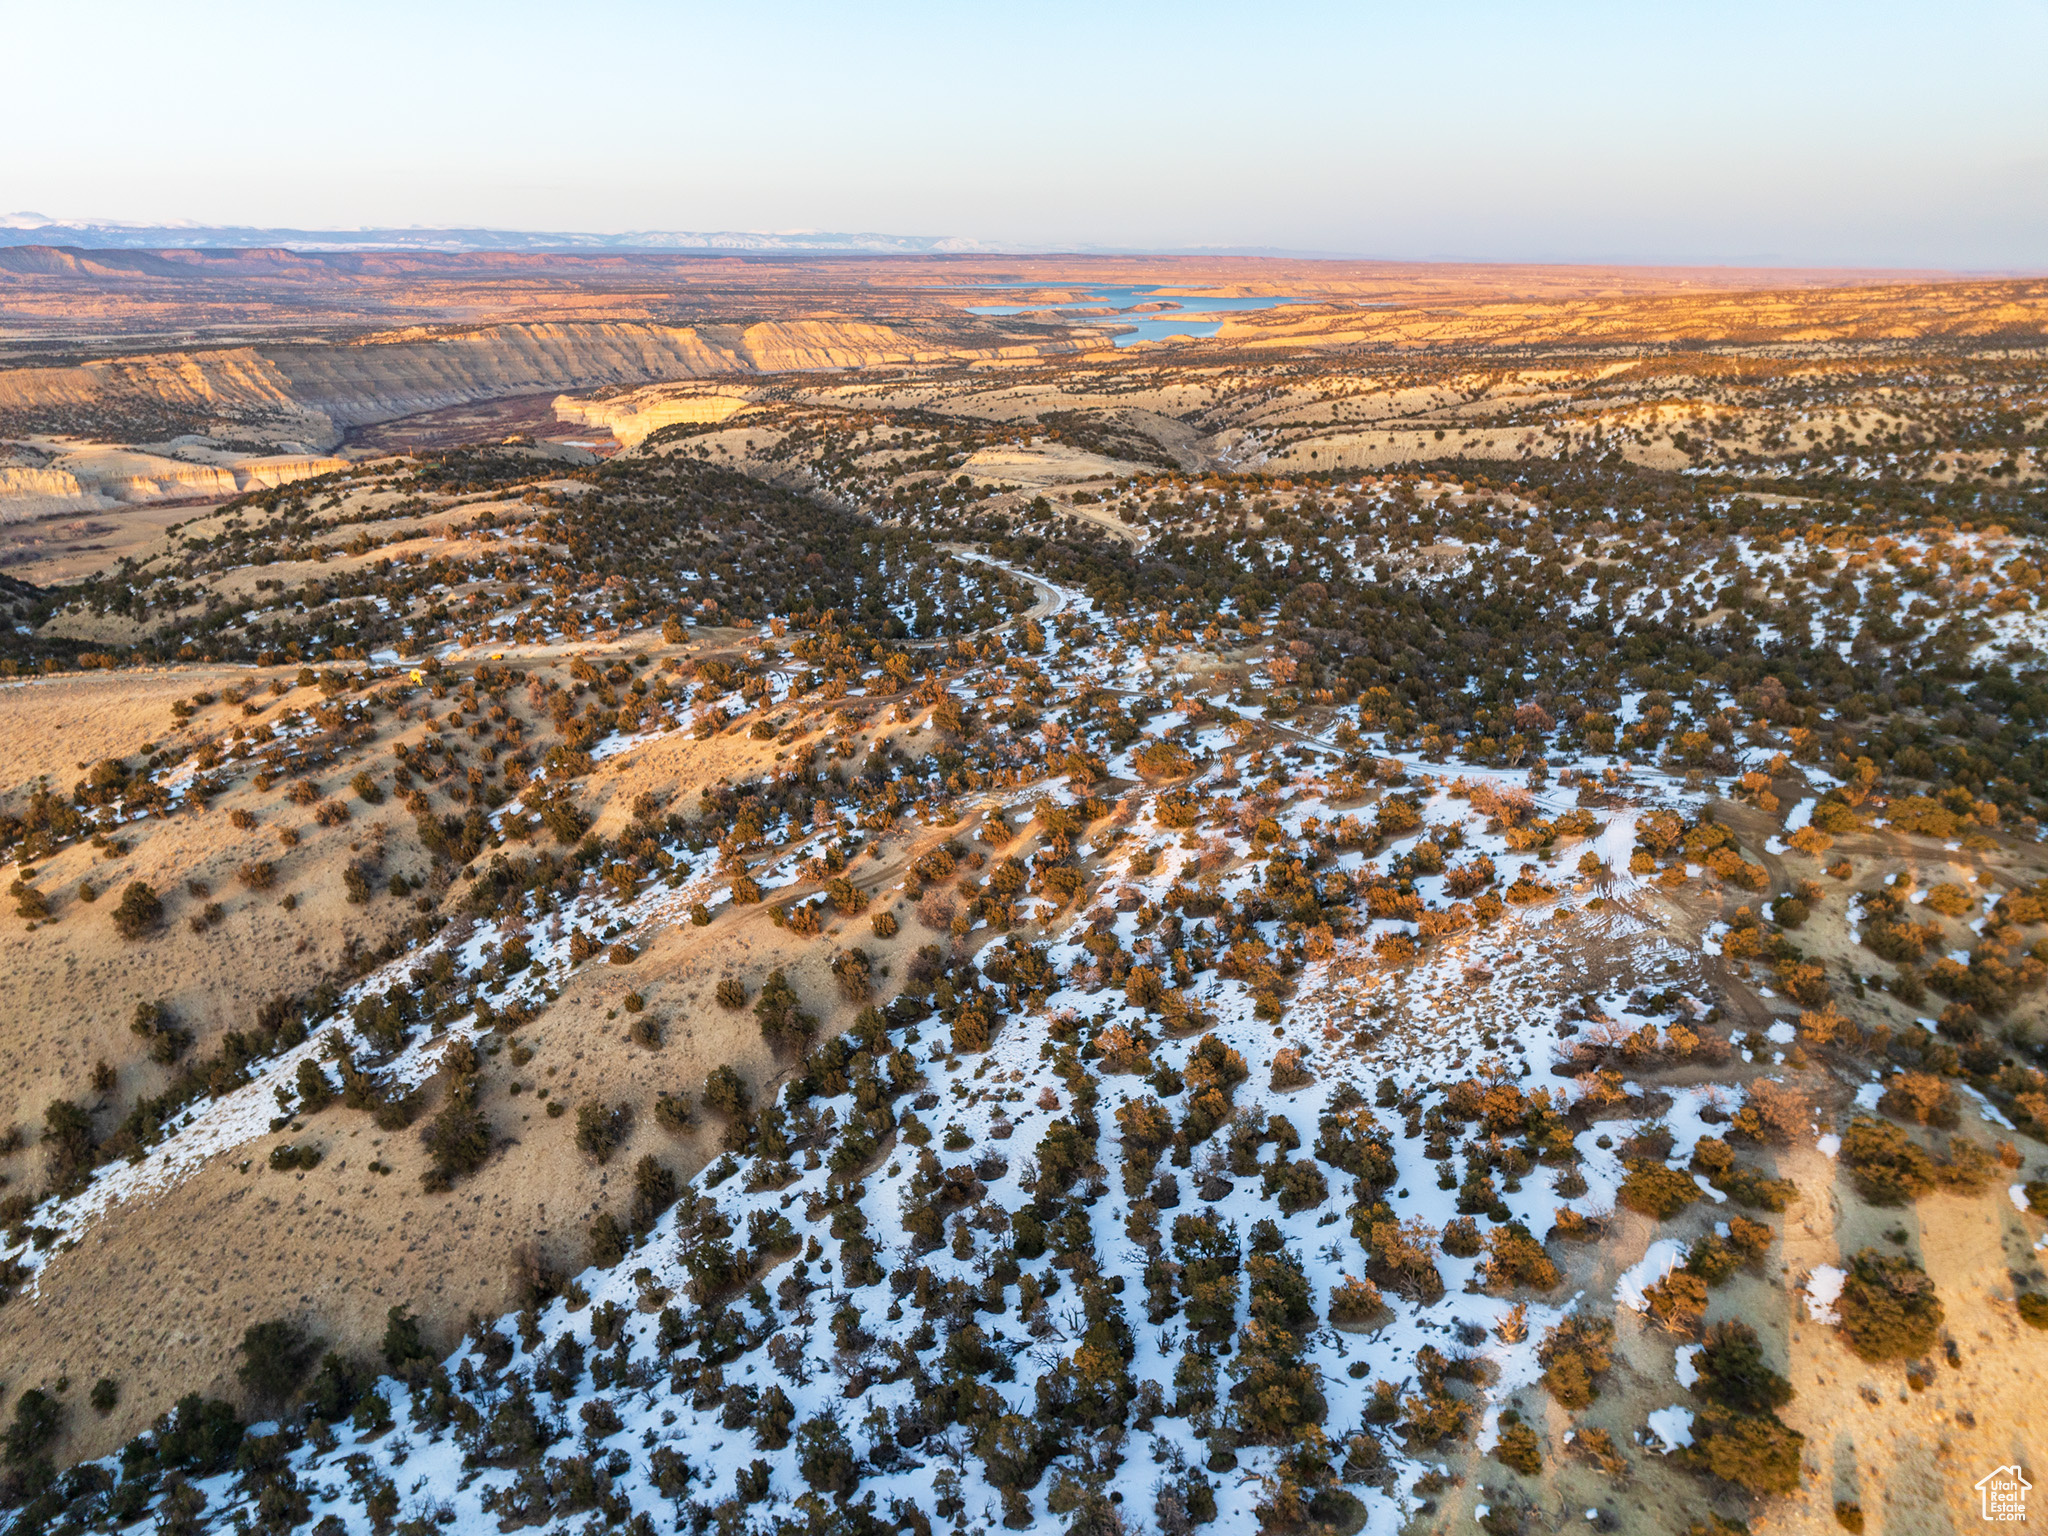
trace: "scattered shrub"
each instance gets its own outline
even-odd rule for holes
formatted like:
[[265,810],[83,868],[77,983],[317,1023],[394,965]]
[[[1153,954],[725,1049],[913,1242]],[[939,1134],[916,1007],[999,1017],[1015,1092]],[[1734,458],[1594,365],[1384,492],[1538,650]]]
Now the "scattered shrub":
[[478,1061],[468,1041],[458,1040],[449,1044],[442,1058],[442,1069],[447,1078],[446,1098],[441,1108],[421,1131],[421,1140],[431,1156],[431,1167],[423,1176],[423,1186],[432,1191],[446,1190],[457,1179],[476,1171],[489,1159],[492,1143],[490,1122],[478,1106]]
[[1589,1461],[1609,1477],[1618,1479],[1627,1476],[1628,1463],[1614,1442],[1609,1432],[1602,1428],[1581,1425],[1576,1428],[1571,1443],[1573,1453]]
[[417,1318],[402,1304],[393,1306],[387,1310],[387,1326],[381,1342],[381,1354],[387,1366],[396,1373],[413,1361],[431,1359],[432,1353],[423,1340]]
[[1737,1321],[1716,1323],[1707,1329],[1704,1343],[1693,1360],[1698,1376],[1691,1389],[1695,1396],[1744,1415],[1766,1414],[1789,1403],[1794,1393],[1790,1381],[1767,1366],[1758,1335],[1747,1324]]
[[576,1116],[575,1145],[600,1165],[607,1163],[626,1138],[630,1130],[632,1115],[631,1107],[624,1103],[608,1106],[596,1100],[587,1100],[578,1106]]
[[62,1190],[83,1179],[93,1168],[96,1157],[90,1114],[83,1108],[69,1099],[56,1099],[45,1107],[42,1142],[46,1174],[55,1189]]
[[141,938],[158,928],[163,918],[162,904],[156,892],[146,881],[134,880],[126,887],[113,915],[113,921],[118,932],[125,938],[132,940]]
[[1869,1361],[1916,1358],[1934,1347],[1945,1313],[1932,1282],[1914,1261],[1904,1255],[1885,1255],[1866,1248],[1853,1257],[1836,1306],[1842,1336],[1856,1354]]
[[1709,1300],[1707,1279],[1686,1269],[1673,1270],[1644,1293],[1650,1317],[1668,1331],[1687,1337],[1696,1336]]
[[1466,1258],[1478,1256],[1482,1248],[1482,1238],[1476,1223],[1471,1216],[1459,1216],[1444,1226],[1441,1236],[1441,1246],[1444,1252],[1453,1257]]
[[680,1188],[675,1173],[659,1159],[650,1154],[641,1157],[635,1165],[632,1202],[629,1213],[630,1225],[635,1232],[646,1232],[676,1202]]
[[849,1001],[864,1002],[869,998],[873,980],[873,967],[871,959],[863,949],[853,948],[835,955],[830,967],[842,993]]
[[193,1043],[193,1034],[182,1027],[167,1002],[160,1001],[138,1001],[130,1025],[131,1033],[146,1041],[151,1060],[163,1065],[170,1065],[180,1059]]
[[774,1050],[785,1053],[797,1053],[807,1048],[817,1029],[817,1020],[801,1008],[799,999],[782,970],[776,968],[765,982],[754,1006],[755,1017],[764,1041]]
[[1928,908],[1947,917],[1960,918],[1969,913],[1975,907],[1975,900],[1963,886],[1950,882],[1938,883],[1928,890],[1925,903]]
[[1523,1422],[1519,1413],[1512,1409],[1505,1409],[1500,1413],[1498,1437],[1494,1452],[1495,1459],[1512,1470],[1527,1476],[1535,1476],[1542,1470],[1538,1438],[1533,1428]]
[[673,1135],[684,1135],[694,1127],[694,1117],[687,1092],[663,1091],[657,1094],[654,1112],[656,1123],[664,1130]]
[[1741,1486],[1750,1493],[1765,1496],[1789,1494],[1798,1488],[1804,1435],[1783,1424],[1774,1414],[1747,1415],[1711,1403],[1693,1417],[1693,1444],[1680,1453],[1686,1463]]
[[1960,1101],[1955,1089],[1943,1078],[1927,1072],[1907,1071],[1894,1076],[1879,1100],[1878,1107],[1886,1113],[1919,1125],[1953,1128],[1960,1121]]
[[1328,1317],[1333,1324],[1360,1326],[1373,1322],[1386,1312],[1386,1304],[1377,1286],[1368,1280],[1347,1275],[1341,1284],[1332,1290],[1328,1302]]
[[837,1416],[826,1414],[807,1420],[796,1433],[797,1469],[806,1484],[816,1493],[829,1494],[842,1502],[851,1495],[859,1482],[859,1467]]
[[1661,1220],[1668,1219],[1686,1206],[1700,1198],[1701,1192],[1689,1174],[1670,1168],[1661,1162],[1645,1159],[1629,1161],[1628,1171],[1617,1193],[1618,1202],[1628,1208]]
[[244,1332],[241,1348],[243,1362],[236,1374],[257,1401],[275,1406],[284,1403],[303,1380],[321,1348],[320,1341],[310,1337],[297,1324],[284,1318],[251,1325]]
[[751,1095],[744,1081],[730,1065],[714,1069],[706,1078],[701,1098],[705,1108],[732,1121],[744,1120],[751,1112]]
[[589,1262],[599,1268],[613,1268],[630,1252],[631,1240],[613,1212],[606,1210],[598,1213],[589,1223],[586,1240]]
[[1599,1397],[1598,1378],[1613,1365],[1614,1320],[1572,1313],[1547,1332],[1538,1349],[1538,1361],[1544,1366],[1543,1381],[1560,1405],[1570,1409],[1584,1409]]
[[1316,1080],[1307,1066],[1302,1052],[1297,1047],[1285,1047],[1275,1054],[1270,1073],[1270,1086],[1276,1091],[1287,1091],[1306,1086]]
[[1912,1141],[1902,1129],[1870,1117],[1857,1117],[1842,1135],[1838,1158],[1850,1171],[1861,1194],[1873,1203],[1883,1205],[1905,1204],[1934,1189],[1940,1180],[1940,1166],[1932,1155]]
[[1530,1231],[1519,1222],[1511,1222],[1489,1231],[1487,1239],[1488,1257],[1481,1269],[1484,1284],[1497,1289],[1524,1288],[1545,1291],[1553,1289],[1561,1279],[1561,1272]]
[[64,1417],[64,1405],[58,1398],[37,1388],[29,1388],[17,1396],[13,1420],[0,1437],[0,1459],[15,1468],[26,1470],[43,1459],[60,1434]]

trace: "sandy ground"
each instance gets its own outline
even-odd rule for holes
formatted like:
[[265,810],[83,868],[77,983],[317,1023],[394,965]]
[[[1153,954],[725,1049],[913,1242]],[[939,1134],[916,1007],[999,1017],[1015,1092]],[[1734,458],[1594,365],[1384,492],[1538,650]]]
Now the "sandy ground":
[[48,775],[53,788],[67,792],[78,777],[77,770],[102,759],[135,754],[145,740],[160,745],[172,739],[177,729],[169,711],[173,702],[203,688],[217,689],[252,676],[249,668],[201,667],[77,674],[0,683],[0,716],[7,728],[0,731],[0,794],[14,795],[29,787],[38,775]]
[[989,448],[977,451],[965,460],[961,469],[978,480],[1017,485],[1033,491],[1095,480],[1130,472],[1135,466],[1094,453],[1079,451],[1055,443],[1036,447]]
[[169,527],[189,522],[220,503],[205,500],[159,502],[49,518],[0,523],[0,572],[42,587],[79,581],[130,556],[139,557],[160,547]]
[[[323,776],[328,791],[354,803],[350,822],[327,829],[285,798],[282,782],[266,794],[243,781],[202,812],[189,807],[127,823],[113,834],[117,858],[80,842],[35,867],[35,884],[51,901],[54,920],[30,933],[9,907],[0,932],[0,1124],[37,1124],[52,1097],[92,1098],[87,1084],[94,1063],[103,1057],[117,1068],[116,1101],[160,1089],[167,1073],[143,1058],[129,1024],[138,1001],[168,1002],[206,1053],[225,1029],[246,1026],[269,997],[311,986],[337,960],[351,935],[371,949],[412,914],[398,899],[381,895],[367,907],[346,904],[341,871],[375,840],[374,825],[388,829],[385,874],[421,872],[426,862],[404,833],[411,821],[391,801],[375,808],[354,800],[346,785],[354,766]],[[246,669],[196,668],[151,674],[84,674],[11,686],[0,693],[9,728],[0,734],[0,787],[15,804],[40,774],[65,795],[90,764],[110,756],[134,763],[143,745],[191,739],[208,719],[222,729],[230,712],[219,704],[192,726],[176,727],[169,712],[173,700],[252,676]],[[122,888],[135,879],[148,881],[164,901],[165,921],[155,936],[130,942],[114,931],[111,914]],[[235,877],[243,862],[272,861],[278,883],[269,891],[249,891]],[[212,900],[227,909],[221,923],[195,934],[188,921]],[[259,824],[243,832],[228,819],[235,809],[251,810]],[[294,689],[277,708],[303,706],[318,695]],[[299,846],[286,850],[277,835],[286,826],[300,833]],[[102,893],[90,903],[77,893],[87,880]],[[197,879],[209,889],[204,897],[187,889]],[[286,895],[297,897],[296,912],[279,905]]]
[[[1861,1503],[1873,1532],[1950,1532],[1981,1527],[1974,1482],[1999,1464],[2017,1461],[2032,1470],[2048,1447],[2036,1412],[2048,1363],[2048,1335],[2022,1324],[2012,1303],[2014,1270],[2041,1278],[2040,1258],[2030,1248],[2041,1226],[2016,1212],[2001,1182],[1986,1194],[1970,1198],[1936,1194],[1903,1209],[1875,1209],[1860,1200],[1845,1178],[1832,1179],[1824,1156],[1808,1148],[1788,1158],[1787,1172],[1814,1193],[1787,1220],[1784,1261],[1788,1283],[1867,1247],[1916,1255],[1934,1281],[1947,1314],[1944,1337],[1957,1343],[1960,1364],[1932,1357],[1932,1380],[1922,1391],[1911,1390],[1900,1365],[1867,1365],[1847,1349],[1834,1329],[1810,1321],[1799,1297],[1787,1309],[1784,1369],[1798,1392],[1785,1419],[1807,1435],[1807,1487],[1773,1515],[1770,1529],[1816,1533],[1830,1528],[1837,1500]],[[2006,1134],[1981,1124],[1975,1130],[1987,1142]],[[1909,1236],[1902,1246],[1888,1241],[1885,1233],[1902,1228]]]

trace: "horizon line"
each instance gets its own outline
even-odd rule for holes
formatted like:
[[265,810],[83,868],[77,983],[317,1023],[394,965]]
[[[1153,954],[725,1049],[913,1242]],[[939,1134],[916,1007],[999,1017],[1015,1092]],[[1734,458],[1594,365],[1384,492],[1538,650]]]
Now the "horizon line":
[[[1122,245],[984,240],[958,235],[900,235],[877,231],[830,231],[816,228],[700,231],[643,229],[616,232],[523,230],[483,225],[374,225],[316,228],[194,222],[64,221],[26,212],[0,216],[0,247],[41,247],[87,251],[251,250],[278,249],[311,255],[382,252],[424,255],[586,255],[913,258],[1199,258],[1418,265],[1582,267],[1851,273],[2014,279],[2048,275],[2048,268],[1966,267],[1939,264],[1897,265],[1863,261],[1800,259],[1773,251],[1716,259],[1641,253],[1478,255],[1444,252],[1409,255],[1257,245]],[[130,236],[102,244],[93,237]]]

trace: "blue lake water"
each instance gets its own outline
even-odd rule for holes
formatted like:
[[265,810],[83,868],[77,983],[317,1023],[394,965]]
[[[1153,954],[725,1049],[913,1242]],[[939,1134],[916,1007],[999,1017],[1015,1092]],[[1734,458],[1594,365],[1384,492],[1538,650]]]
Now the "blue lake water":
[[1132,326],[1132,331],[1112,338],[1117,346],[1172,336],[1206,336],[1216,334],[1222,322],[1191,320],[1186,315],[1265,310],[1284,305],[1316,302],[1310,299],[1290,296],[1192,297],[1162,291],[1175,285],[1073,285],[1053,283],[1002,283],[971,285],[981,289],[1061,289],[1081,296],[1053,303],[969,305],[970,313],[990,316],[1106,309],[1124,311],[1145,303],[1164,302],[1180,305],[1177,311],[1089,316],[1089,320]]

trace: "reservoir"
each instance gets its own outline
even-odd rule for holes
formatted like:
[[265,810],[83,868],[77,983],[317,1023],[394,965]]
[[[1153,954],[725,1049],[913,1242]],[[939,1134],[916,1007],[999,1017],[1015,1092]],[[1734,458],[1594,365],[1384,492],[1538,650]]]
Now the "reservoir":
[[[1078,295],[1052,303],[1026,304],[996,304],[969,306],[970,313],[989,316],[1109,309],[1121,311],[1115,315],[1089,316],[1082,323],[1116,324],[1134,329],[1113,339],[1117,346],[1172,336],[1208,336],[1220,329],[1221,321],[1192,319],[1187,316],[1264,310],[1290,304],[1315,302],[1307,298],[1288,296],[1194,297],[1165,291],[1177,285],[1077,285],[1050,283],[975,284],[979,288],[1057,289]],[[1178,311],[1124,313],[1138,306],[1162,303],[1179,306]]]

